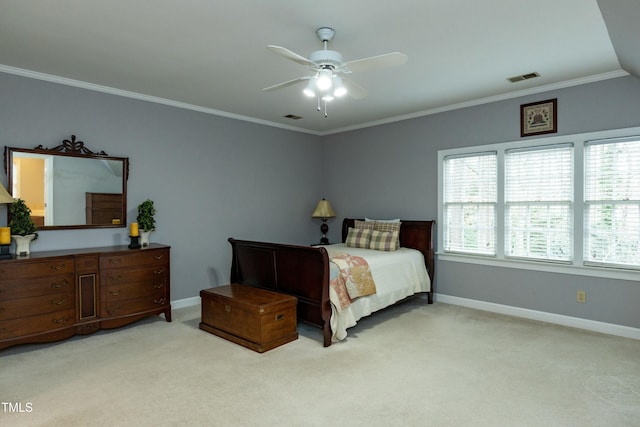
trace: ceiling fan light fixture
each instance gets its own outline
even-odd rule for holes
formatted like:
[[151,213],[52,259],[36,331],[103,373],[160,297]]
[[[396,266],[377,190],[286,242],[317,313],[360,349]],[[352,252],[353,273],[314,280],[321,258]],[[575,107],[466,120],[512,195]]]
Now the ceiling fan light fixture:
[[273,52],[291,61],[307,67],[315,73],[313,76],[300,77],[264,88],[265,92],[276,90],[306,81],[303,91],[304,95],[311,98],[315,97],[317,102],[317,110],[321,112],[324,106],[324,116],[327,117],[327,103],[348,94],[357,100],[366,97],[367,91],[350,79],[341,76],[370,69],[382,68],[403,65],[407,60],[407,55],[399,52],[395,52],[344,62],[340,52],[328,49],[328,44],[335,35],[335,30],[329,27],[322,27],[317,29],[316,33],[323,45],[323,49],[311,52],[307,58],[281,46],[270,45],[266,47]]
[[344,84],[342,78],[336,75],[333,79],[333,95],[336,97],[341,97],[347,94],[347,89]]
[[317,84],[317,88],[322,91],[325,91],[331,88],[332,84],[333,72],[329,69],[324,69],[319,71],[318,75]]

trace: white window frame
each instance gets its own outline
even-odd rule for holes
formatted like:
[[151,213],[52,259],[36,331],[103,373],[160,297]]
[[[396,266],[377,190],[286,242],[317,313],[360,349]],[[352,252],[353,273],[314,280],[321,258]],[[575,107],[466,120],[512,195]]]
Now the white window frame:
[[[584,150],[585,142],[593,140],[640,136],[640,127],[627,128],[570,135],[528,139],[477,146],[472,146],[438,151],[438,249],[437,254],[438,260],[501,267],[579,275],[637,281],[640,276],[640,270],[632,269],[604,267],[592,265],[585,265],[583,254],[584,246],[583,235],[584,196],[583,192],[584,170]],[[505,257],[504,249],[505,229],[505,201],[504,197],[505,151],[518,148],[549,146],[566,143],[573,144],[574,150],[574,204],[573,233],[574,245],[572,262],[565,264],[541,260],[524,260]],[[444,211],[443,194],[444,158],[450,156],[458,156],[495,150],[498,154],[498,197],[496,225],[496,255],[488,256],[445,252],[443,238]]]

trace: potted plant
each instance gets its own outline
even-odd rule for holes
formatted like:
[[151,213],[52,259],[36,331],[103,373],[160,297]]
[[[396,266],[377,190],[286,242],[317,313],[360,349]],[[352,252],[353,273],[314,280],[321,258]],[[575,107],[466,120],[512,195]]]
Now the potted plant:
[[138,206],[137,222],[140,230],[141,242],[143,247],[149,245],[149,236],[151,232],[155,230],[155,220],[154,216],[156,212],[153,200],[147,199]]
[[16,254],[20,256],[30,254],[30,242],[38,238],[37,227],[31,217],[31,210],[22,199],[18,198],[10,206],[9,210],[10,218],[9,225],[12,237],[16,243]]

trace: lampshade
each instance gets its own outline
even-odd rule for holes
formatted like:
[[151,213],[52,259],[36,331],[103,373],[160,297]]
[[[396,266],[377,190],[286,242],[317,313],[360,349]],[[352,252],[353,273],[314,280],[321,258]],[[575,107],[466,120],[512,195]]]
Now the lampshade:
[[331,206],[329,201],[323,198],[323,199],[319,201],[312,215],[313,218],[321,218],[325,219],[328,218],[332,218],[336,216]]
[[327,69],[319,70],[317,84],[317,88],[323,91],[330,89],[332,85],[332,80],[333,74],[331,70]]
[[314,77],[315,78],[311,78],[303,91],[304,94],[309,97],[314,97],[316,94],[316,78]]
[[342,78],[336,75],[333,79],[333,95],[337,97],[341,97],[345,95],[347,92],[346,86],[345,88]]
[[0,203],[14,203],[15,199],[8,193],[4,186],[0,183]]

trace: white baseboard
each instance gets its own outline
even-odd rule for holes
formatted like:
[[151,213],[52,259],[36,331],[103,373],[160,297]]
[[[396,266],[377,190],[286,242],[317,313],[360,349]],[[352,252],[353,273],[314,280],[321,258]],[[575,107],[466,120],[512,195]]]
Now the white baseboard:
[[202,302],[199,296],[196,297],[194,297],[177,300],[171,301],[171,305],[172,309],[178,309],[198,305]]
[[[571,327],[633,339],[640,340],[640,329],[636,328],[568,316],[505,305],[435,293],[434,300],[439,302],[502,314]],[[171,301],[172,309],[177,309],[199,305],[201,301],[200,296]]]
[[504,305],[436,293],[434,296],[435,301],[486,311],[550,323],[597,332],[633,339],[640,340],[640,329],[631,327],[585,319],[545,312]]

